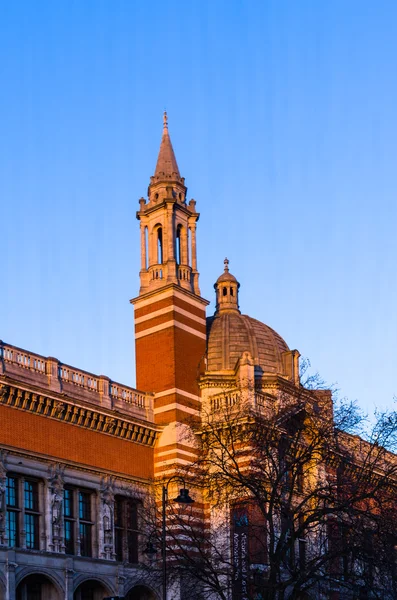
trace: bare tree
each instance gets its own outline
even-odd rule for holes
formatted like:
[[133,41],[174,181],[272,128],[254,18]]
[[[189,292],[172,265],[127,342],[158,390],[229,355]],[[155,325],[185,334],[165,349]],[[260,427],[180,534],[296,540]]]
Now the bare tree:
[[371,432],[353,404],[344,402],[332,407],[331,393],[327,390],[291,387],[258,408],[244,402],[218,403],[217,409],[203,412],[200,425],[194,424],[194,435],[199,441],[198,460],[182,473],[196,493],[197,501],[193,507],[181,508],[170,502],[167,509],[167,558],[170,577],[183,579],[185,591],[190,598],[199,597],[276,600],[306,598],[397,598],[395,582],[397,533],[396,504],[397,461],[394,453],[397,437],[397,414],[392,412],[379,414]]

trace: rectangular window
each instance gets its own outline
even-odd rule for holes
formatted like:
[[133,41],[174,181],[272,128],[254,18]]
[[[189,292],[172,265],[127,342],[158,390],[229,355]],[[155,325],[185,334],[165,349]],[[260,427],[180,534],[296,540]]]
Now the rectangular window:
[[39,527],[38,515],[31,514],[29,513],[25,513],[24,523],[26,535],[26,547],[29,549],[39,549]]
[[92,534],[91,511],[91,495],[89,492],[79,491],[78,494],[79,527],[80,547],[80,552],[81,556],[92,556],[92,540],[91,538]]
[[80,545],[80,552],[81,556],[85,556],[88,557],[92,555],[91,532],[91,525],[80,521],[79,527]]
[[301,537],[298,541],[299,562],[299,570],[304,571],[306,567],[306,539],[302,538]]
[[25,510],[34,511],[38,511],[38,489],[37,482],[33,482],[25,479],[24,486],[24,502]]
[[116,496],[114,510],[115,532],[115,546],[116,560],[121,561],[127,561],[130,563],[138,563],[138,534],[137,529],[138,525],[137,520],[137,503],[132,500],[120,496]]
[[92,493],[73,488],[65,488],[63,498],[64,534],[65,554],[76,554],[76,535],[79,542],[80,548],[80,555],[88,557],[92,556],[92,529],[93,523],[91,519],[91,505]]
[[[40,517],[39,506],[39,485],[37,481],[28,479],[24,479],[11,475],[7,477],[6,493],[7,515],[7,520],[6,518],[8,543],[10,547],[16,547],[20,546],[20,533],[21,527],[25,532],[25,541],[27,549],[40,549],[39,536],[39,521]],[[21,489],[21,494],[18,493]]]
[[39,549],[39,530],[38,497],[38,483],[34,481],[26,480],[24,482],[24,506],[25,510],[24,521],[24,527],[26,534],[26,547],[29,549]]
[[7,477],[6,492],[6,503],[8,507],[18,507],[17,481],[17,479],[13,477]]
[[306,539],[305,522],[303,516],[300,516],[298,523],[299,523],[299,528],[297,532],[298,546],[298,564],[300,571],[304,571],[306,567],[306,545],[307,541]]
[[65,488],[64,491],[64,516],[67,518],[73,518],[73,491],[69,489]]
[[121,530],[116,528],[115,531],[115,546],[116,560],[119,561],[123,561],[123,534]]
[[90,520],[91,516],[91,496],[89,493],[85,492],[79,492],[79,519],[82,520]]
[[66,488],[64,490],[64,501],[63,505],[64,515],[64,534],[65,554],[74,554],[75,552],[74,534],[75,524],[73,505],[73,490]]
[[14,547],[18,546],[18,521],[17,517],[18,513],[8,510],[7,515],[7,530],[8,544],[10,547]]
[[19,515],[20,513],[18,495],[18,479],[14,477],[8,476],[6,483],[6,494],[7,516],[7,531],[8,545],[11,547],[19,547]]
[[73,521],[65,520],[64,523],[64,536],[65,550],[66,554],[74,554],[74,525]]

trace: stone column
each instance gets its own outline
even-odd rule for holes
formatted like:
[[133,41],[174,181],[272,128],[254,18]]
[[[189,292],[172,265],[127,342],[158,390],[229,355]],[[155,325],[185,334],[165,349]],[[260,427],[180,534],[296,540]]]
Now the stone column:
[[74,573],[73,566],[73,561],[72,559],[68,559],[66,568],[65,569],[65,600],[73,600],[74,593],[73,592],[74,585],[73,584],[73,577]]
[[173,205],[171,204],[167,206],[167,227],[168,245],[168,249],[167,247],[168,253],[167,260],[174,260],[175,258],[174,228],[173,219]]
[[148,229],[148,238],[149,256],[148,265],[149,267],[156,263],[157,259],[157,258],[154,245],[155,234],[154,234],[152,226],[151,225],[151,230]]
[[190,226],[191,236],[191,252],[192,270],[195,271],[197,270],[197,264],[196,243],[196,223],[192,223]]
[[[38,485],[38,496],[39,510],[42,515],[46,515],[47,504],[48,486],[48,482],[40,480],[37,485]],[[48,534],[47,523],[45,518],[39,518],[39,545],[40,551],[48,551]]]
[[188,232],[186,228],[182,226],[181,234],[182,232],[181,247],[181,264],[185,265],[189,265],[188,244]]
[[145,234],[145,226],[141,223],[141,270],[146,270],[146,253]]
[[117,592],[120,598],[124,597],[125,589],[125,583],[127,578],[125,577],[124,572],[124,567],[120,566],[118,570],[117,579]]
[[167,282],[177,282],[176,271],[175,248],[174,214],[173,213],[173,204],[168,204],[167,207]]
[[6,600],[14,600],[16,597],[16,593],[15,570],[17,566],[18,566],[15,561],[15,551],[8,551],[8,555],[6,561],[5,570],[6,568]]

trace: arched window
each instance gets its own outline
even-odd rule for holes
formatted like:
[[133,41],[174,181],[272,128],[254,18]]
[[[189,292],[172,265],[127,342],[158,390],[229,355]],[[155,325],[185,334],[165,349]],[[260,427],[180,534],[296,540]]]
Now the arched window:
[[225,287],[223,287],[223,296],[226,296],[227,294],[227,288]]
[[149,259],[149,245],[148,234],[148,230],[147,225],[144,230],[144,234],[145,252],[145,269],[148,269]]
[[162,264],[163,262],[163,247],[162,228],[158,226],[157,231],[157,264]]
[[179,224],[177,227],[176,236],[176,247],[175,251],[176,257],[176,262],[179,266],[180,265],[182,261],[182,243],[181,239],[182,235],[182,225]]

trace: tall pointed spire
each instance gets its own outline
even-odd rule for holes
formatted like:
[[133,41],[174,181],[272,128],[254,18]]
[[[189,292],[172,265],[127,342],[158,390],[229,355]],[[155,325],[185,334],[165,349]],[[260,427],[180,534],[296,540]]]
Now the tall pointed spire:
[[200,216],[196,209],[196,202],[192,199],[187,203],[186,198],[187,190],[184,179],[180,174],[169,135],[167,113],[163,113],[163,133],[155,173],[150,179],[147,202],[143,197],[139,201],[140,207],[137,217],[141,223],[141,294],[173,284],[198,296],[200,292],[198,284],[199,274],[197,268],[196,243],[196,224]]
[[163,120],[163,131],[161,143],[158,157],[155,172],[155,178],[164,177],[169,178],[173,176],[180,179],[180,175],[179,170],[172,145],[168,129],[168,119],[166,111],[164,111]]

